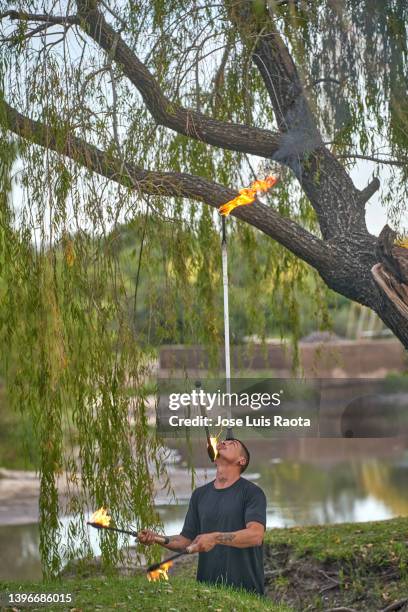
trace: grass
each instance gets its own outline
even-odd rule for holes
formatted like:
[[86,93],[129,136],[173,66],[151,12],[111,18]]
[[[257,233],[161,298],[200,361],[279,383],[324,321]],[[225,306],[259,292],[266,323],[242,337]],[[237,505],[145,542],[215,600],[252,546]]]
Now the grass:
[[[378,611],[408,595],[408,517],[382,521],[267,530],[265,541],[265,576],[275,576],[266,580],[268,600],[237,590],[200,584],[191,577],[193,570],[192,563],[177,564],[169,582],[148,583],[143,573],[132,577],[90,576],[85,574],[81,579],[76,571],[74,578],[65,578],[59,582],[45,583],[0,583],[0,591],[41,593],[50,592],[69,592],[73,594],[73,602],[68,606],[47,606],[47,610],[73,610],[77,611],[106,610],[136,610],[176,612],[209,610],[214,612],[251,611],[293,612],[299,610],[324,610],[329,608],[344,607],[362,612]],[[42,609],[37,606],[29,609]]]
[[385,565],[398,563],[402,569],[408,572],[408,517],[389,520],[361,523],[347,523],[322,526],[296,527],[285,529],[271,529],[267,531],[265,542],[274,546],[284,545],[292,547],[295,555],[299,557],[309,555],[322,562],[328,561],[349,562],[362,565]]
[[[96,578],[84,580],[72,580],[61,583],[28,583],[20,584],[0,582],[0,592],[51,593],[72,593],[73,601],[69,606],[46,606],[47,611],[79,610],[86,611],[103,610],[156,611],[177,612],[205,610],[216,612],[270,611],[275,612],[290,612],[291,608],[281,605],[274,604],[270,601],[242,591],[223,587],[216,587],[199,584],[192,580],[174,577],[168,583],[164,582],[149,583],[143,575],[132,578]],[[35,605],[31,610],[45,610]]]
[[[408,517],[374,522],[338,524],[327,526],[298,527],[287,529],[276,529],[268,530],[266,537],[267,550],[273,555],[273,551],[279,556],[273,569],[284,569],[285,587],[277,581],[272,582],[268,589],[270,598],[278,602],[285,601],[294,605],[300,590],[305,608],[310,604],[312,610],[320,610],[329,607],[345,607],[355,610],[371,612],[382,609],[408,595]],[[304,585],[312,582],[314,587],[308,590]],[[338,583],[338,587],[333,589],[333,576]]]

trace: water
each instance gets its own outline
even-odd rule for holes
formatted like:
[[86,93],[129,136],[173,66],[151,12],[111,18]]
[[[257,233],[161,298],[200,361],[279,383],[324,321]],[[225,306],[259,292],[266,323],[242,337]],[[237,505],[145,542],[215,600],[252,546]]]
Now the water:
[[35,580],[40,579],[42,575],[39,560],[39,541],[38,526],[30,524],[28,525],[6,526],[0,526],[0,580]]
[[[268,500],[267,519],[268,527],[279,527],[316,524],[331,524],[341,522],[355,522],[388,519],[397,516],[408,516],[408,440],[400,438],[375,440],[315,439],[282,440],[273,442],[257,441],[251,444],[251,465],[246,476],[264,488]],[[39,579],[41,575],[38,550],[39,538],[37,524],[11,526],[0,526],[0,580],[20,580]],[[178,442],[178,464],[174,470],[173,481],[178,492],[178,504],[161,503],[159,509],[167,534],[180,533],[188,503],[190,477],[184,467],[189,458],[182,444]],[[194,464],[201,475],[209,465],[204,448],[195,444]],[[98,535],[92,532],[93,549],[98,553]],[[213,469],[207,469],[207,479],[212,480],[214,473]]]

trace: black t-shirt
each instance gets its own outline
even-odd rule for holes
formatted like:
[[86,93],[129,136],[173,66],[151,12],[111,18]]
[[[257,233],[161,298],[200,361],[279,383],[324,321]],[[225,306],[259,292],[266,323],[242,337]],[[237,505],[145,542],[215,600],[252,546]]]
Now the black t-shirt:
[[[231,532],[244,529],[249,522],[256,521],[266,526],[266,496],[260,487],[243,478],[239,478],[232,486],[222,489],[216,489],[213,481],[195,490],[192,495],[181,535],[192,540],[198,535],[217,531],[222,532]],[[197,580],[202,582],[226,584],[263,594],[264,590],[263,545],[244,548],[239,548],[223,545],[216,545],[211,551],[204,553],[199,553]]]

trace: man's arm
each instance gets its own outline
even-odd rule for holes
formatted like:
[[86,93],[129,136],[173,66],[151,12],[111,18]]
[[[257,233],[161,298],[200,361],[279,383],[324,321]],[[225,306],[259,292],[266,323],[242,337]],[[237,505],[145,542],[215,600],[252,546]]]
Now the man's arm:
[[188,552],[192,553],[197,552],[207,552],[213,549],[217,545],[221,545],[230,546],[238,548],[244,548],[258,546],[262,545],[265,529],[264,525],[255,521],[247,522],[246,528],[233,532],[215,532],[198,535],[188,547]]
[[[193,541],[198,531],[198,520],[196,502],[196,492],[193,492],[185,519],[181,534],[168,537],[166,543],[160,544],[170,550],[178,551],[186,549]],[[155,533],[149,530],[143,530],[138,533],[138,539],[140,543],[147,545],[151,545],[155,543]]]
[[[168,542],[160,545],[170,550],[178,551],[179,550],[184,550],[188,545],[192,543],[192,540],[181,535],[176,535],[172,536],[168,536]],[[138,533],[138,538],[139,542],[145,545],[151,545],[156,543],[155,540],[156,533],[152,531],[148,530],[143,530]]]

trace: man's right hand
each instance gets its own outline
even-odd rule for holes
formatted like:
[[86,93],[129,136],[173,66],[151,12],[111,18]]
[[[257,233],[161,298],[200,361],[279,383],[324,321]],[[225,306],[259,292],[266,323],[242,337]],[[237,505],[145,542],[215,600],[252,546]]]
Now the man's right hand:
[[157,534],[155,532],[145,529],[138,532],[138,539],[140,543],[149,546],[155,543],[155,538]]

